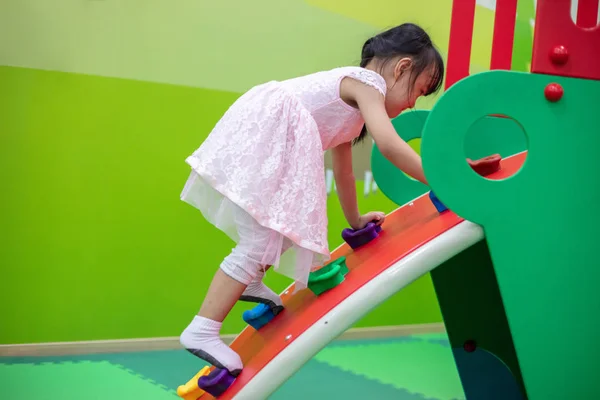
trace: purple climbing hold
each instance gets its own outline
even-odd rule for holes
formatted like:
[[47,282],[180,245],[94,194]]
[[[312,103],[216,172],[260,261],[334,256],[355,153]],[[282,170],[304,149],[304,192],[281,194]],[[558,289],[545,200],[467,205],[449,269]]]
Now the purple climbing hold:
[[382,230],[381,226],[373,222],[369,222],[365,228],[359,230],[355,230],[347,228],[342,231],[342,238],[349,244],[352,249],[355,249],[369,242],[378,237],[379,233]]
[[224,393],[231,385],[234,382],[235,378],[225,369],[214,368],[208,375],[200,377],[198,380],[198,387],[206,392],[210,394],[214,397],[217,397]]

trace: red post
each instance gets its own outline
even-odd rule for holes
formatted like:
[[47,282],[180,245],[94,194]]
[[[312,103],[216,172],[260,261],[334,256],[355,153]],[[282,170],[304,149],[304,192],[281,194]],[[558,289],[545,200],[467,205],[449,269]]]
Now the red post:
[[592,28],[597,25],[598,9],[600,0],[578,0],[577,21],[577,25],[583,28]]
[[446,78],[445,85],[446,89],[458,81],[469,75],[469,71],[473,31],[476,2],[476,0],[453,0],[450,31]]
[[496,5],[492,49],[490,69],[497,69],[510,70],[511,68],[514,41],[517,7],[517,0],[497,0]]

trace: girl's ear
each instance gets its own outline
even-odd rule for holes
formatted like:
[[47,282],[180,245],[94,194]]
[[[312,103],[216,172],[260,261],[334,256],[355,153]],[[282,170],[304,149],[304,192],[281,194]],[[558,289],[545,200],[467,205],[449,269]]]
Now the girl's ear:
[[408,70],[412,67],[413,63],[412,59],[408,57],[403,57],[398,60],[394,68],[394,80],[396,80]]

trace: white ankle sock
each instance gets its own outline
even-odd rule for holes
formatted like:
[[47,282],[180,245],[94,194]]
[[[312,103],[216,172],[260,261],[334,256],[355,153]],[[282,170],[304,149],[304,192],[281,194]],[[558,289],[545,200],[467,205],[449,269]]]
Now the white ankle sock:
[[235,352],[221,340],[219,334],[222,323],[204,317],[196,316],[181,334],[180,339],[180,343],[191,353],[217,367],[227,369],[232,375],[237,376],[243,368],[243,364],[239,355]]
[[260,303],[264,304],[270,307],[274,315],[276,315],[283,310],[282,301],[280,297],[263,283],[262,280],[265,272],[261,271],[258,275],[247,287],[240,298],[241,301]]

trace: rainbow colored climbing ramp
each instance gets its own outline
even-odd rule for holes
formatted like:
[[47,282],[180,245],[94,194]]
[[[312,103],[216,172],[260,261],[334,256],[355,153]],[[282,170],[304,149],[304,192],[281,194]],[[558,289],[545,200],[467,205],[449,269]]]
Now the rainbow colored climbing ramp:
[[[345,257],[348,270],[343,283],[317,296],[307,288],[294,294],[294,286],[288,288],[281,296],[286,309],[258,331],[249,326],[234,340],[231,346],[241,356],[245,366],[242,372],[220,399],[252,399],[265,398],[284,382],[325,346],[379,304],[421,276],[427,273],[483,239],[483,231],[479,226],[466,221],[451,211],[438,213],[428,196],[424,195],[396,210],[388,216],[378,237],[365,245],[353,251],[346,243],[332,253],[332,260]],[[491,175],[487,179],[501,179],[514,173],[521,165],[525,155],[521,154],[502,161],[500,170]],[[201,399],[213,398],[208,394],[204,394]]]

